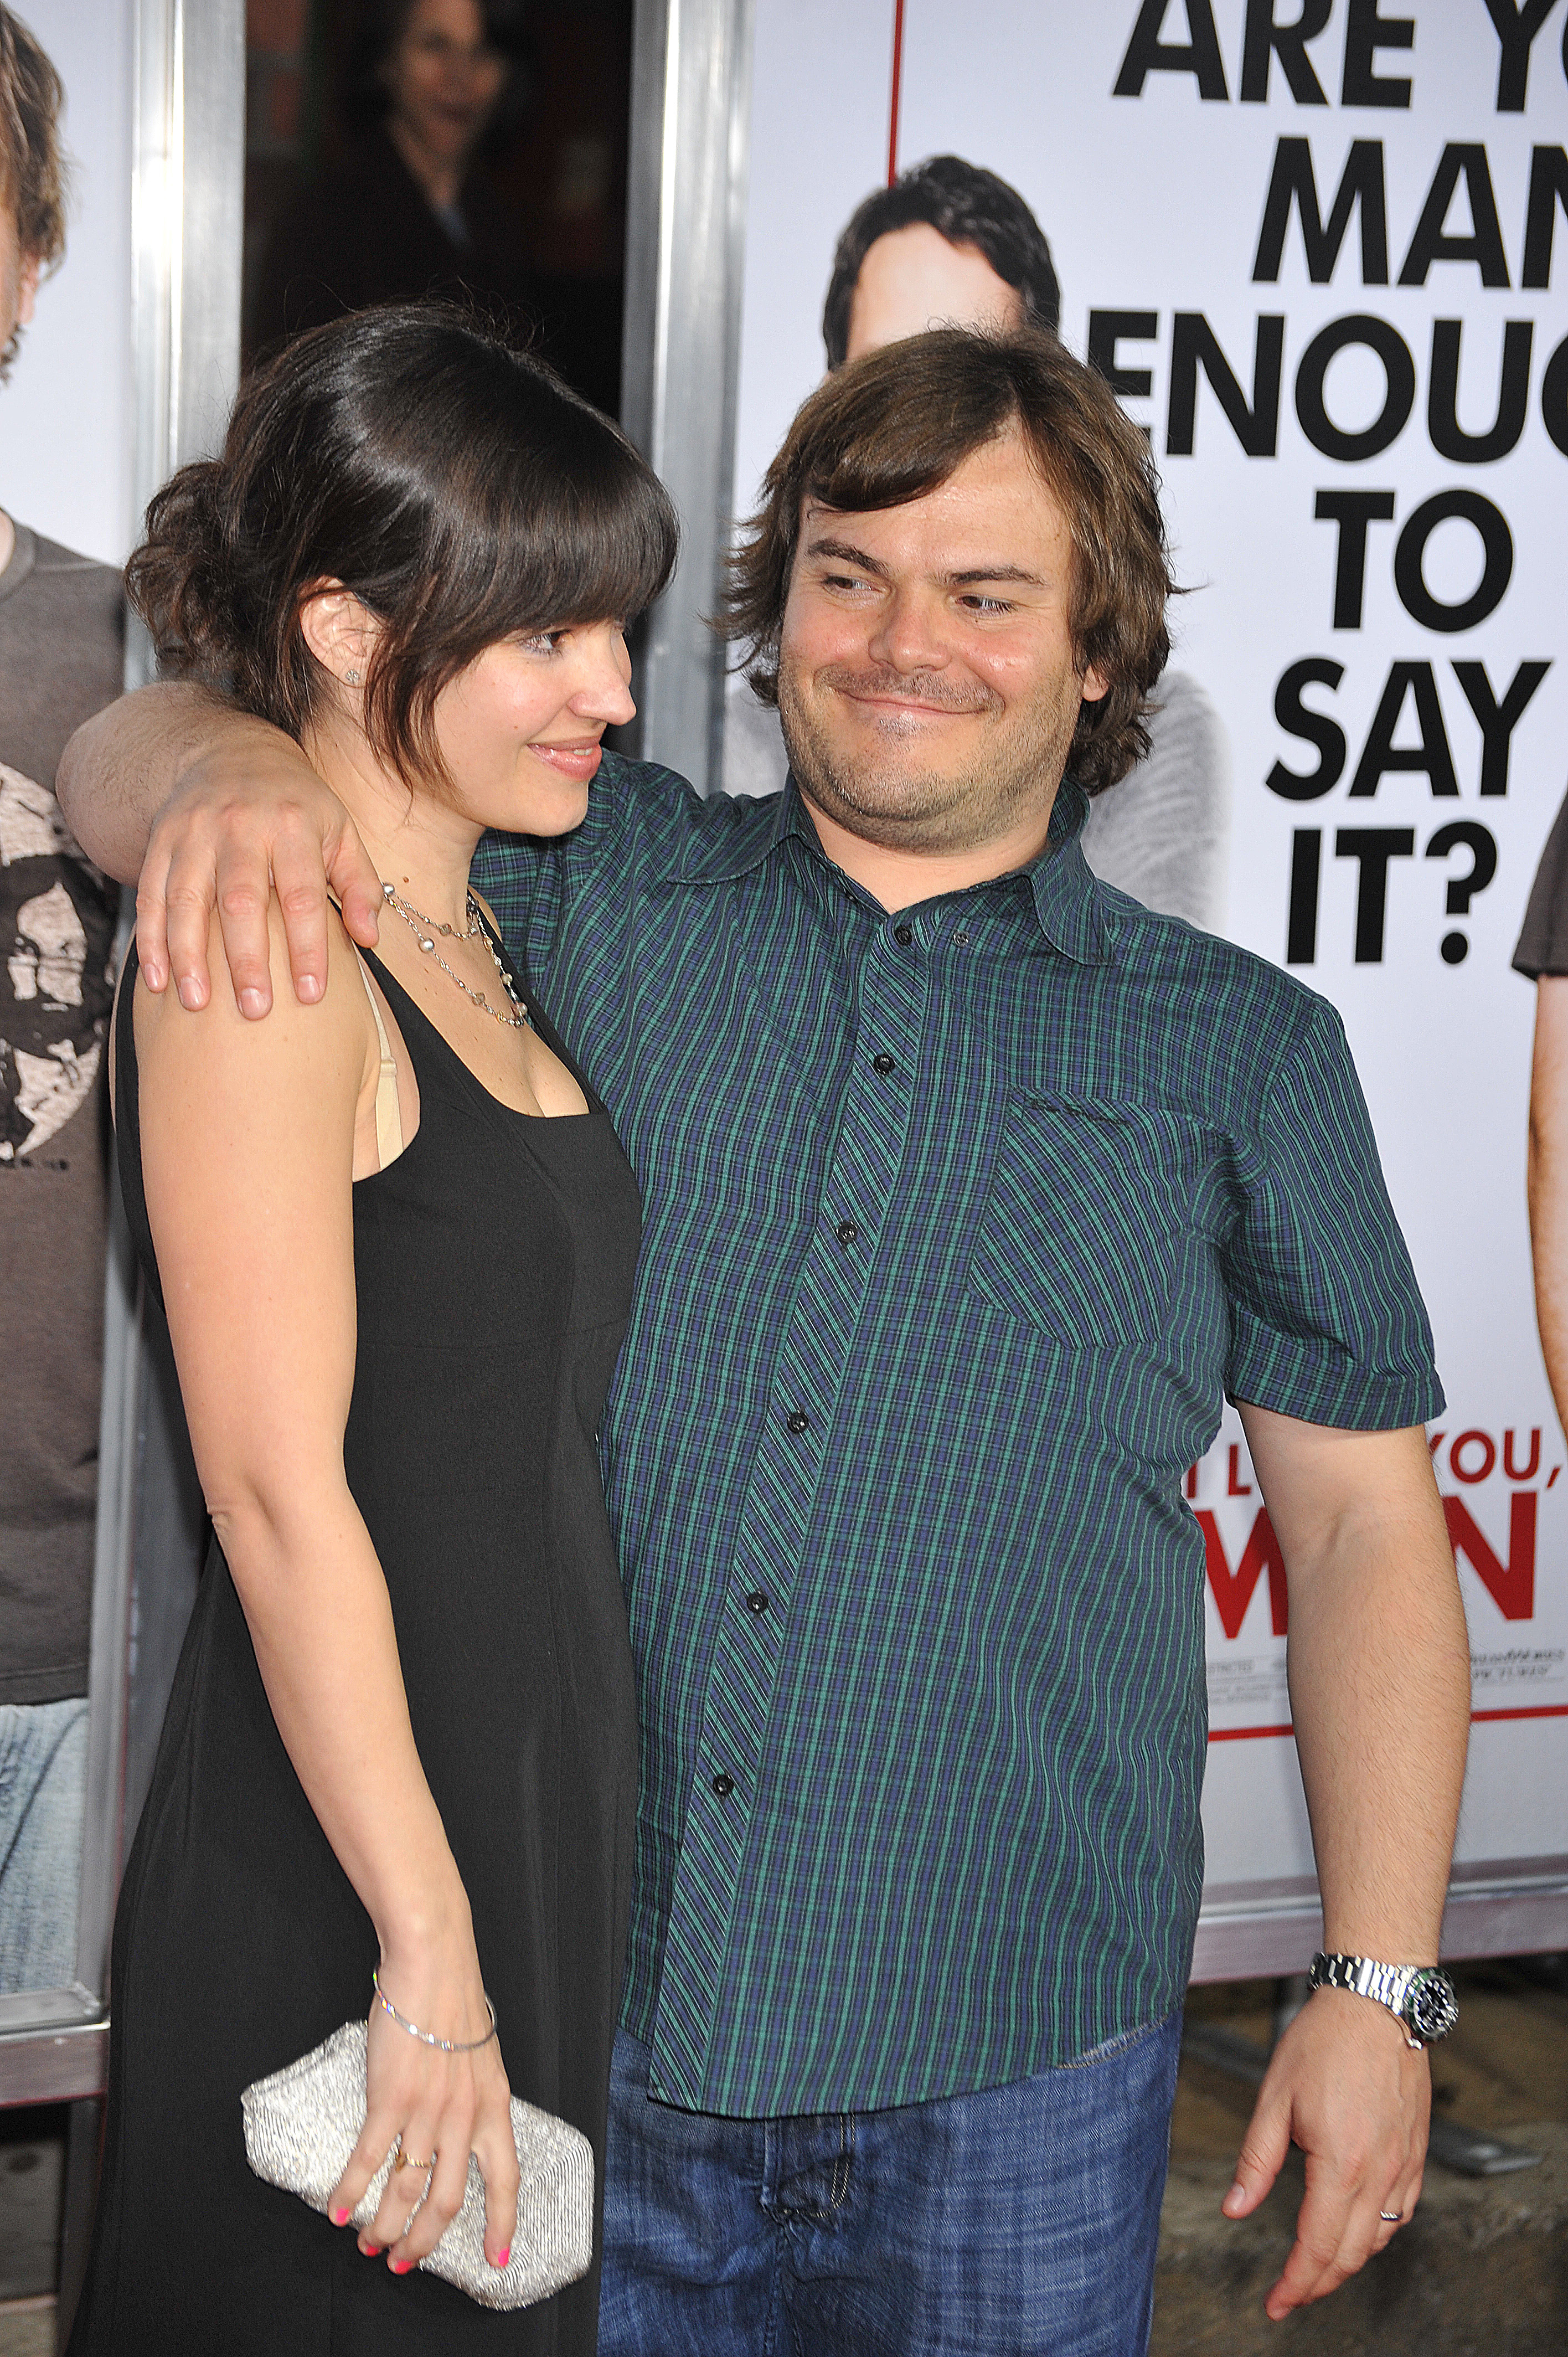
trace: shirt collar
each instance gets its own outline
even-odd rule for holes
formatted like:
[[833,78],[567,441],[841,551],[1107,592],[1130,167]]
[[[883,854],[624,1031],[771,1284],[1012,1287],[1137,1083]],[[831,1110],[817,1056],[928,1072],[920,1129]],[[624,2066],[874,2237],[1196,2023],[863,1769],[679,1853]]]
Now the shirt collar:
[[[1084,858],[1079,838],[1089,810],[1088,798],[1073,780],[1064,778],[1054,802],[1045,849],[1020,872],[973,888],[978,892],[1026,877],[1038,928],[1047,942],[1078,963],[1105,963],[1112,959],[1117,928],[1112,905]],[[693,884],[734,880],[756,868],[790,837],[798,838],[814,856],[826,862],[817,833],[791,773],[781,793],[763,800],[730,802],[724,823],[704,826],[687,836],[665,879]],[[711,797],[709,808],[725,798]]]

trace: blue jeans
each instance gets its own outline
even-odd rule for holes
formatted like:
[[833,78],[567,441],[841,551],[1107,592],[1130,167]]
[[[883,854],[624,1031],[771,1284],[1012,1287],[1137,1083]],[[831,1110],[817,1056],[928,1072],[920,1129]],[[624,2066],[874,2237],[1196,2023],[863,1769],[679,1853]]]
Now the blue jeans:
[[688,2114],[648,2098],[649,2049],[622,2033],[617,2037],[611,2082],[599,2357],[1144,2357],[1150,2328],[1154,2271],[1180,2035],[1180,2014],[1019,2083],[889,2110],[755,2120]]
[[80,1698],[49,1704],[0,1706],[0,1994],[59,1988],[73,1980],[85,1805],[88,1702]]

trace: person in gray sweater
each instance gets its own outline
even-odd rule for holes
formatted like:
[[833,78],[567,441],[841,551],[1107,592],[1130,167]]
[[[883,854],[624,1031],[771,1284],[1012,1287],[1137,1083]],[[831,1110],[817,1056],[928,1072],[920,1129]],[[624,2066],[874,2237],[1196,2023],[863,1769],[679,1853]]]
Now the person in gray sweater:
[[[102,1055],[119,892],[73,842],[54,794],[55,770],[66,739],[124,685],[120,576],[0,513],[0,1265],[5,1271],[0,1342],[0,1996],[61,1986],[73,1975],[85,1792],[88,1646],[94,1544],[107,1212],[107,1116]],[[40,278],[63,253],[62,175],[56,135],[62,91],[51,63],[11,10],[0,4],[0,379],[13,363]]]

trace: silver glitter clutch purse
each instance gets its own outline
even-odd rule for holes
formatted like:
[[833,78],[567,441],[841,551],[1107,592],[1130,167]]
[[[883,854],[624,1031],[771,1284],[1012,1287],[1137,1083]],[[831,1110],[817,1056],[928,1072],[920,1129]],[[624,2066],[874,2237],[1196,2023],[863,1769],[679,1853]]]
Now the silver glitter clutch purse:
[[[490,2266],[484,2254],[485,2189],[477,2159],[470,2154],[466,2198],[434,2249],[419,2265],[490,2309],[511,2309],[537,2302],[585,2275],[592,2259],[594,2168],[591,2145],[578,2129],[512,2096],[510,2109],[521,2180],[510,2259],[501,2271]],[[301,2060],[244,2089],[242,2097],[247,2158],[257,2177],[301,2198],[323,2215],[364,2126],[366,2115],[367,2025],[363,2019],[349,2021]],[[373,2221],[395,2158],[395,2145],[353,2213],[353,2224],[361,2231]]]

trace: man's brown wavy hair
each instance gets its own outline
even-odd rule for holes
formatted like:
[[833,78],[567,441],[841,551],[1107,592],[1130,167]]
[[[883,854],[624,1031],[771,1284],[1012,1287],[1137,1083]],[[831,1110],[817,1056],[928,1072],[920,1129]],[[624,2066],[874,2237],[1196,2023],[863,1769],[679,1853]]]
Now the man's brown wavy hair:
[[1002,336],[946,328],[881,348],[832,373],[801,407],[765,479],[763,501],[731,555],[718,627],[748,650],[742,667],[760,701],[776,705],[779,640],[805,499],[844,513],[903,506],[939,489],[969,456],[1015,428],[1069,522],[1073,555],[1069,616],[1079,673],[1094,667],[1109,684],[1103,699],[1082,703],[1066,770],[1090,795],[1113,785],[1149,750],[1150,694],[1170,653],[1165,608],[1176,587],[1170,574],[1157,476],[1143,435],[1124,415],[1106,382],[1047,333],[1026,328]]
[[[21,256],[38,263],[42,273],[53,269],[63,256],[65,239],[65,170],[59,142],[59,120],[65,95],[59,73],[26,26],[5,6],[0,4],[0,206],[14,214]],[[16,334],[0,355],[0,379],[4,378],[16,351]]]

